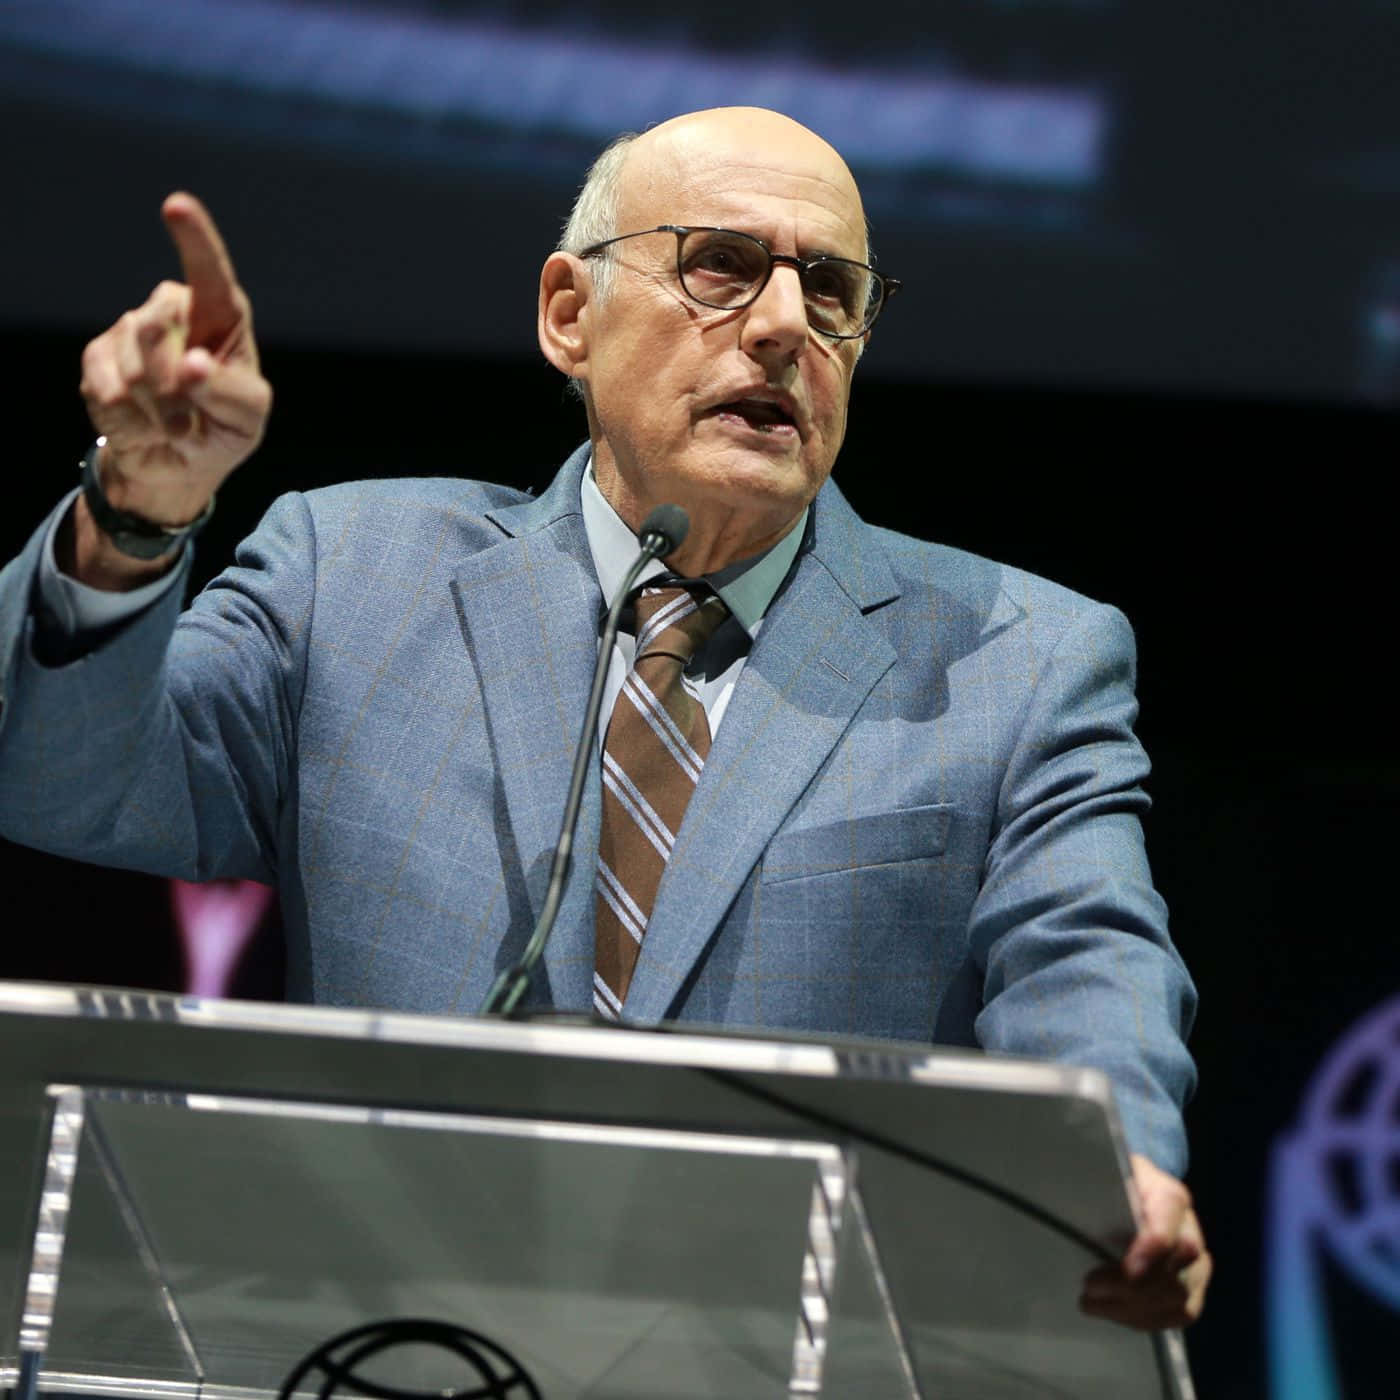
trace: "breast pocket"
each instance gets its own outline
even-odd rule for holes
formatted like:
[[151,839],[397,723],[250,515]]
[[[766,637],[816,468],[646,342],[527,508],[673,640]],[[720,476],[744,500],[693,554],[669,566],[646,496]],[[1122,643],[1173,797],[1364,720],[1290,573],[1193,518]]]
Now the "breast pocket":
[[896,864],[942,855],[947,845],[953,810],[951,804],[936,804],[881,813],[783,831],[770,842],[762,863],[761,882],[770,885],[827,873],[852,871],[875,866]]

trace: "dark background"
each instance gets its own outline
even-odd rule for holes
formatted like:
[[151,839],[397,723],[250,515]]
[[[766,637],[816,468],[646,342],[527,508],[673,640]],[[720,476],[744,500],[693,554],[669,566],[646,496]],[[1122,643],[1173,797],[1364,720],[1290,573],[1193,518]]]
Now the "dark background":
[[[1387,889],[1400,793],[1390,674],[1395,645],[1391,488],[1400,392],[1400,10],[1380,2],[1195,5],[992,2],[886,7],[857,16],[825,5],[758,37],[739,9],[661,21],[636,6],[398,5],[393,14],[430,25],[485,24],[582,40],[683,45],[717,65],[799,58],[825,69],[1096,94],[1103,138],[1093,176],[1076,182],[994,178],[967,161],[859,164],[883,265],[908,281],[860,368],[837,481],[867,519],[1028,567],[1125,609],[1139,633],[1143,738],[1155,762],[1148,850],[1203,1003],[1194,1039],[1202,1086],[1190,1112],[1193,1186],[1219,1266],[1209,1310],[1190,1338],[1202,1397],[1265,1397],[1267,1159],[1320,1059],[1361,1015],[1400,993],[1400,950]],[[456,472],[540,488],[583,433],[582,414],[532,348],[534,277],[600,135],[526,113],[518,124],[446,107],[427,117],[374,94],[323,100],[310,59],[280,86],[189,77],[173,59],[113,66],[99,88],[77,42],[25,38],[46,15],[61,28],[66,5],[16,5],[0,17],[0,114],[6,121],[0,288],[8,495],[0,546],[12,554],[74,478],[89,432],[75,391],[81,344],[174,267],[155,213],[168,188],[194,187],[215,209],[258,308],[266,371],[279,396],[265,447],[229,484],[199,548],[199,577],[212,574],[276,493],[358,476]],[[163,884],[0,846],[0,872],[12,897],[0,968],[6,976],[179,987],[183,976]],[[1329,1275],[1344,1396],[1393,1395],[1394,1313],[1343,1277]],[[245,960],[237,990],[275,996],[280,958],[270,935]],[[375,19],[384,6],[262,5],[282,25],[303,15]],[[624,92],[611,130],[669,115]],[[852,114],[795,111],[841,144]],[[846,135],[867,151],[876,136],[855,126]]]

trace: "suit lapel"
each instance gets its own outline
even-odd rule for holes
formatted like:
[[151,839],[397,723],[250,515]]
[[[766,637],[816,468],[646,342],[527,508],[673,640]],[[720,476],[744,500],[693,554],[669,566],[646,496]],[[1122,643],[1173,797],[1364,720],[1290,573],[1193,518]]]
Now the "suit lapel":
[[[507,831],[501,833],[502,843],[512,842],[527,888],[532,921],[539,916],[596,655],[600,595],[579,507],[579,477],[587,459],[586,448],[571,458],[541,498],[487,513],[508,537],[464,560],[454,580],[462,629],[477,672],[491,739]],[[584,1009],[591,1001],[593,859],[601,813],[596,764],[584,796],[574,864],[545,959],[553,1004]],[[523,935],[509,956],[523,952]]]
[[814,507],[811,538],[792,575],[770,609],[740,679],[687,813],[658,894],[626,1003],[626,1016],[643,1022],[665,1018],[768,843],[843,734],[874,685],[897,659],[886,637],[865,613],[899,593],[882,552],[830,483]]

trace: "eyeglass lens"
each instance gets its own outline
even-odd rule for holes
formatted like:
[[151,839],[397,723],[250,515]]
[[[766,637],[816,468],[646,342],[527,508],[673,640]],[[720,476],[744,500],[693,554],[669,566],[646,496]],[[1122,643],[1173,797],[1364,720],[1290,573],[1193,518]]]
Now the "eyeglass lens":
[[[729,231],[693,230],[682,236],[679,255],[680,276],[687,293],[701,303],[718,308],[737,308],[754,299],[769,273],[770,255],[763,244],[744,234]],[[800,275],[807,317],[812,327],[836,335],[858,335],[866,329],[879,306],[881,282],[863,265],[842,259],[822,258],[803,269]]]

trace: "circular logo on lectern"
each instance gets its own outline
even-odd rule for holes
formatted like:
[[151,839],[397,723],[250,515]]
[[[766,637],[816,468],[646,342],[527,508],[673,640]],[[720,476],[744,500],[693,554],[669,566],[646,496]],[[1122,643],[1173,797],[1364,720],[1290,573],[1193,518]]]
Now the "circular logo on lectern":
[[[289,1400],[304,1383],[316,1389],[321,1400],[343,1391],[375,1400],[542,1400],[540,1391],[522,1364],[499,1344],[457,1325],[424,1319],[402,1319],[372,1323],[344,1332],[321,1344],[295,1367],[282,1384],[278,1400]],[[392,1361],[386,1366],[383,1357],[396,1348],[426,1347],[456,1358],[455,1362],[437,1360],[460,1373],[463,1385],[437,1385],[420,1391],[373,1377],[392,1372]],[[373,1376],[365,1372],[369,1362],[378,1359]]]

